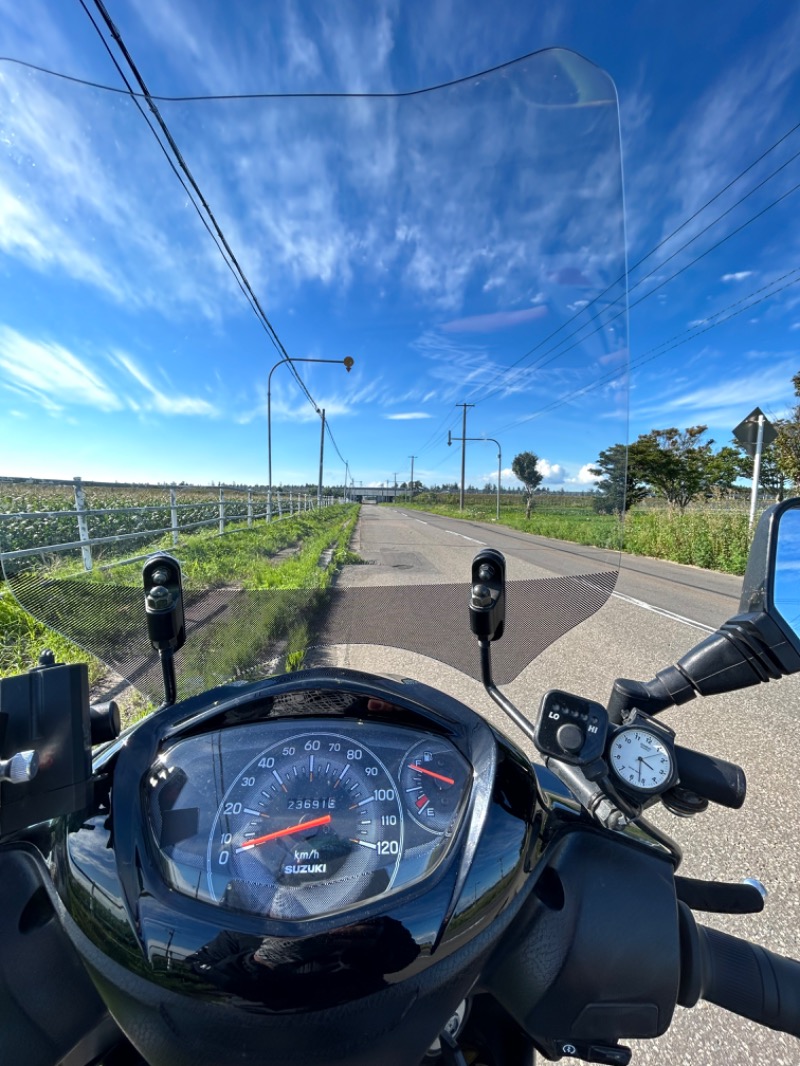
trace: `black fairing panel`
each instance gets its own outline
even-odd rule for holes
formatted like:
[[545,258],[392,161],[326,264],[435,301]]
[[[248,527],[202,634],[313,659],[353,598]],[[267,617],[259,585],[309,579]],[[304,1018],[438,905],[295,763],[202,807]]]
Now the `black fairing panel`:
[[18,844],[0,849],[0,1009],[2,1024],[2,1061],[30,1066],[53,1066],[57,1063],[89,1060],[115,1042],[119,1035],[57,917],[47,872],[38,853],[29,844]]
[[[97,809],[59,823],[54,852],[56,886],[72,918],[68,925],[76,947],[119,1026],[153,1066],[212,1063],[347,1062],[407,1065],[420,1060],[451,1012],[474,986],[490,953],[528,896],[530,867],[538,846],[539,799],[535,776],[527,759],[471,710],[420,683],[341,670],[319,670],[236,689],[225,689],[154,714],[96,759]],[[141,782],[162,746],[182,737],[284,717],[296,704],[301,717],[310,699],[317,716],[325,702],[332,722],[343,721],[376,697],[381,707],[368,710],[374,720],[415,727],[447,738],[473,768],[473,790],[448,857],[424,883],[344,912],[303,922],[279,920],[219,908],[171,890],[162,880],[137,803]]]
[[593,829],[575,828],[554,843],[512,936],[498,948],[498,963],[488,981],[490,990],[539,1046],[558,1057],[563,1043],[592,1042],[611,1044],[621,1038],[653,1038],[665,1032],[671,1022],[681,973],[677,913],[672,863],[647,849]]
[[239,1066],[243,1062],[267,1066],[288,1066],[322,1064],[354,1066],[407,1066],[421,1061],[446,1019],[474,987],[499,936],[513,923],[525,898],[521,895],[496,923],[455,952],[414,977],[373,994],[330,1009],[294,1014],[267,1014],[243,1001],[206,1002],[199,1008],[197,1000],[152,983],[116,963],[92,944],[70,921],[71,934],[99,990],[114,1012],[128,1037],[151,1066],[192,1066],[213,1061],[214,1066]]

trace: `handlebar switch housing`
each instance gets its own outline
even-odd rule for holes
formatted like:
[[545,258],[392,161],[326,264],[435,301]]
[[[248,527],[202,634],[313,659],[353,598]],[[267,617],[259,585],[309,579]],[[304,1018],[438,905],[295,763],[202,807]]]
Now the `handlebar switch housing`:
[[564,691],[553,689],[544,694],[535,726],[534,743],[541,753],[572,765],[585,766],[600,758],[604,752],[608,730],[608,717],[604,707],[600,704]]

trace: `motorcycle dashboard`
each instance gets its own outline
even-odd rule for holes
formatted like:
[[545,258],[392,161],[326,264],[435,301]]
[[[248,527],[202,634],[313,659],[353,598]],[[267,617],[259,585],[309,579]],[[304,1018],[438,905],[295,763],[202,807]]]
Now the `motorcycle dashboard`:
[[295,716],[233,726],[180,739],[162,749],[143,780],[144,800],[151,846],[166,884],[182,895],[251,916],[295,921],[334,915],[405,889],[428,877],[447,857],[466,814],[474,769],[448,739],[417,728],[355,718]]

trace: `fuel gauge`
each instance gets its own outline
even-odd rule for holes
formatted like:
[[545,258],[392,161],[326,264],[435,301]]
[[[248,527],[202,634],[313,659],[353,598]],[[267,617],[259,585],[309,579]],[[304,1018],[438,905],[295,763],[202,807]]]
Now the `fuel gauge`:
[[443,834],[452,824],[463,800],[470,771],[467,763],[454,749],[442,742],[431,739],[416,743],[406,754],[401,765],[400,788],[405,809],[416,823],[434,833]]

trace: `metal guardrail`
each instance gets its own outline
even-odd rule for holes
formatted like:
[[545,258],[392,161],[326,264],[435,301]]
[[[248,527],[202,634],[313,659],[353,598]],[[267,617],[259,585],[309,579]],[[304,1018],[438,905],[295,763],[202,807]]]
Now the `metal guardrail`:
[[[155,503],[138,507],[98,508],[87,507],[81,477],[74,477],[73,482],[75,509],[53,511],[29,511],[0,514],[0,521],[51,518],[55,519],[72,518],[76,520],[78,539],[61,543],[0,552],[0,560],[13,560],[80,549],[85,571],[93,570],[92,546],[126,542],[132,540],[171,534],[173,546],[177,546],[181,534],[204,527],[218,525],[219,536],[242,531],[242,523],[247,522],[247,529],[260,519],[270,522],[304,511],[316,509],[318,502],[316,495],[290,491],[283,497],[279,489],[272,492],[277,514],[271,513],[268,502],[262,512],[255,509],[255,490],[248,488],[246,502],[226,500],[224,487],[220,487],[218,499],[178,504],[176,488],[169,488],[169,497],[163,504]],[[105,515],[151,513],[170,510],[170,525],[158,528],[98,537],[90,536],[89,518]],[[215,508],[215,517],[184,524],[179,524],[179,511],[189,509],[196,510],[200,508]],[[319,502],[326,507],[336,501],[333,496],[323,496]],[[235,523],[236,529],[225,528]]]

